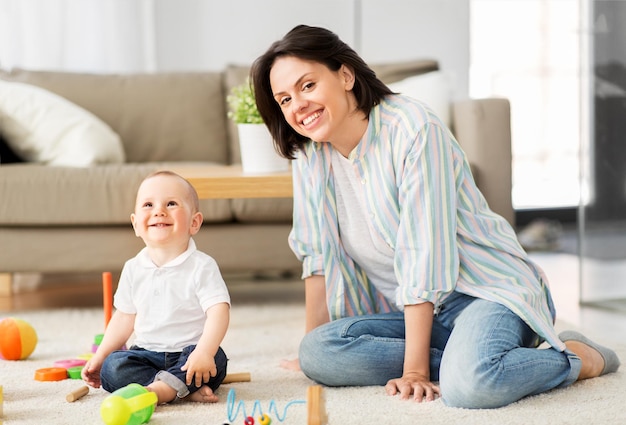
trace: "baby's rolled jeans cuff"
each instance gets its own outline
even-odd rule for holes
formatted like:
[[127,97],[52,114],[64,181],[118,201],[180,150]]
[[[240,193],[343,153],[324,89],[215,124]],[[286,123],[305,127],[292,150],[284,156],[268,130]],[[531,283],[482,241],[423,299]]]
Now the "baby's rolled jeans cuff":
[[181,399],[187,396],[190,392],[187,386],[178,378],[174,375],[166,371],[162,370],[157,373],[153,381],[161,381],[177,391],[177,397]]

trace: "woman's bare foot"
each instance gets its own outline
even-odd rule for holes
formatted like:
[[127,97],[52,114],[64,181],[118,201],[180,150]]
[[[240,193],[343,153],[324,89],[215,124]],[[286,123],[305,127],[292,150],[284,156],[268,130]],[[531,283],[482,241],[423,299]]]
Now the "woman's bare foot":
[[209,403],[214,403],[219,401],[219,399],[208,386],[204,385],[201,388],[185,397],[184,399],[190,401],[194,402]]
[[281,360],[280,364],[280,368],[281,367],[288,370],[297,371],[301,371],[301,370],[298,358],[294,359],[288,359],[290,360],[285,359]]

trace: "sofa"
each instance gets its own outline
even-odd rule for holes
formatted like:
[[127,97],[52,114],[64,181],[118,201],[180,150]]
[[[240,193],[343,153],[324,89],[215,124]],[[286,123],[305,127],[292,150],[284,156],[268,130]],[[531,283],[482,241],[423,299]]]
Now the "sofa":
[[[240,163],[240,158],[236,127],[227,117],[226,97],[232,87],[244,81],[248,72],[247,66],[230,66],[222,71],[131,74],[112,75],[16,69],[0,71],[0,86],[43,89],[100,121],[98,133],[117,138],[115,144],[107,145],[108,152],[83,152],[100,143],[90,132],[79,133],[68,146],[56,148],[66,159],[46,158],[43,152],[48,146],[38,147],[42,152],[23,151],[12,158],[5,152],[0,159],[0,291],[5,297],[12,292],[12,277],[16,273],[118,272],[126,261],[143,247],[142,241],[135,237],[129,219],[138,185],[146,175],[156,170],[178,168],[182,165],[210,166]],[[292,216],[291,199],[267,199],[201,200],[204,224],[195,239],[199,248],[215,257],[223,273],[299,273],[300,265],[286,243]],[[449,115],[450,126],[467,153],[479,186],[493,209],[513,223],[514,217],[511,202],[511,148],[509,103],[504,99],[470,99],[452,102],[448,97],[444,114]],[[442,73],[434,60],[415,60],[406,62],[377,65],[373,67],[383,82],[400,85],[414,77]],[[16,124],[2,114],[2,96],[0,91],[0,135],[5,137]],[[51,107],[52,124],[63,119],[54,116],[61,108]],[[45,130],[45,121],[43,137],[71,130]],[[31,99],[31,108],[42,103]],[[9,151],[17,152],[9,142]],[[427,80],[427,88],[434,85]]]

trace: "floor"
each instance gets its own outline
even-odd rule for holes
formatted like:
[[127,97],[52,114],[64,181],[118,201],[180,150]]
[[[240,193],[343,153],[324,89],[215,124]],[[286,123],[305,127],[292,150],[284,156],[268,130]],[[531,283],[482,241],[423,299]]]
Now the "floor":
[[[581,271],[580,263],[576,255],[564,253],[535,252],[530,254],[532,259],[538,263],[548,275],[558,313],[558,320],[583,330],[597,338],[609,340],[623,337],[626,333],[626,309],[613,309],[606,305],[601,308],[591,305],[580,305],[579,300],[580,289],[579,278]],[[95,275],[61,276],[31,276],[25,275],[17,282],[20,287],[11,304],[0,298],[0,316],[26,310],[49,308],[102,306],[101,276]],[[233,303],[266,303],[272,301],[303,304],[304,300],[303,284],[298,278],[281,276],[258,278],[253,278],[248,276],[226,275],[225,279],[229,287]],[[600,293],[603,297],[626,298],[626,261],[600,262],[586,262],[582,270],[588,284],[583,286],[583,290],[598,298]],[[615,290],[609,290],[606,284],[608,274]],[[116,283],[118,276],[114,275],[112,280]],[[598,276],[595,281],[599,285],[594,285],[594,276]]]

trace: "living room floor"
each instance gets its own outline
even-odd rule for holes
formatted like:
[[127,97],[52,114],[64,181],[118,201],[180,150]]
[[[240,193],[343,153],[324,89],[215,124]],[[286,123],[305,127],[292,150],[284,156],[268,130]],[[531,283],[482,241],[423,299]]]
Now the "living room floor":
[[[549,278],[558,314],[559,320],[585,330],[589,336],[610,341],[626,334],[626,311],[579,304],[579,268],[578,257],[570,254],[551,252],[531,253],[531,257],[545,270]],[[10,305],[5,299],[0,298],[0,315],[16,314],[25,310],[70,307],[71,308],[102,306],[101,276],[89,275],[32,277],[25,276],[18,280],[18,291]],[[280,303],[299,303],[304,305],[304,285],[297,276],[279,276],[253,277],[246,275],[226,275],[224,277],[229,287],[233,303],[259,304]],[[626,281],[626,261],[621,266],[623,276],[613,276],[617,285]],[[117,282],[118,276],[113,275],[113,281]],[[626,288],[618,287],[622,293]]]

